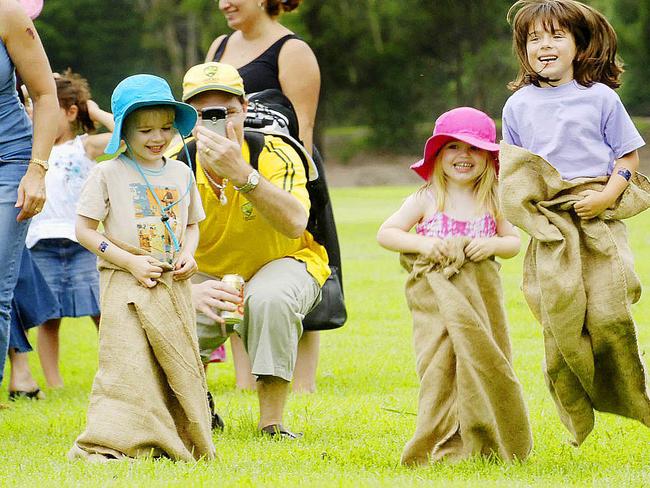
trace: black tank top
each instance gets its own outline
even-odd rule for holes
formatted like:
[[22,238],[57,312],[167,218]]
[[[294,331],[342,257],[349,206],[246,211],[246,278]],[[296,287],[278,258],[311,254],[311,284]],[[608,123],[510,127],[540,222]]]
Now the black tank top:
[[[237,69],[243,80],[246,94],[253,93],[272,88],[281,90],[279,79],[278,62],[279,53],[283,45],[290,39],[299,39],[295,34],[288,34],[274,42],[271,46],[256,58],[247,64]],[[215,53],[213,61],[219,62],[222,57],[229,39],[231,35],[227,35],[222,41]]]

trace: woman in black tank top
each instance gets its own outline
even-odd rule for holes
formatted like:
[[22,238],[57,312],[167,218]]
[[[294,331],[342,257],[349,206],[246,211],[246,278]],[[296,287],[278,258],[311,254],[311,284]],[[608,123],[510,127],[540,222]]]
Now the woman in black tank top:
[[317,61],[312,51],[307,44],[278,22],[279,13],[294,10],[302,0],[220,0],[219,6],[230,27],[235,30],[232,34],[216,38],[208,51],[205,62],[218,61],[233,65],[240,73],[244,81],[246,93],[252,93],[271,88],[280,89],[291,101],[297,113],[300,129],[300,136],[305,146],[311,151],[314,124],[320,89],[320,73]]
[[[248,63],[242,66],[237,68],[239,73],[243,80],[246,93],[249,94],[272,88],[282,90],[282,87],[279,80],[278,60],[280,51],[286,42],[291,39],[299,39],[293,34],[287,34],[279,39],[257,57]],[[227,35],[221,42],[212,60],[218,62],[220,62],[227,45],[229,39],[231,35]]]
[[[247,94],[271,88],[280,89],[292,102],[298,118],[301,138],[306,148],[311,152],[314,126],[320,88],[320,71],[314,54],[307,44],[278,22],[278,15],[294,10],[302,0],[219,0],[219,7],[228,22],[228,26],[234,30],[232,34],[216,38],[206,55],[206,62],[215,61],[227,63],[236,67],[242,77]],[[315,379],[319,348],[319,332],[305,332],[300,340],[293,382],[294,391],[311,392],[315,390]],[[250,373],[250,364],[241,340],[234,334],[231,339],[238,388],[255,389],[255,379]]]

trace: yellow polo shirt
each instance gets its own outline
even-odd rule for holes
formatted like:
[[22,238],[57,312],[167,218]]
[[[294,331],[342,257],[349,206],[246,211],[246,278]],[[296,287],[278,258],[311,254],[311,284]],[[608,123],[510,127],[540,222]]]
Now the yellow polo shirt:
[[[221,205],[206,177],[197,155],[197,185],[207,217],[199,223],[200,237],[195,257],[200,271],[215,276],[235,273],[240,275],[247,281],[263,266],[269,262],[284,257],[292,257],[306,264],[307,270],[322,287],[330,273],[327,254],[324,247],[317,243],[307,230],[300,238],[292,239],[275,230],[271,225],[243,195],[235,190],[231,182],[224,189],[229,203]],[[309,194],[306,187],[307,179],[302,161],[294,149],[279,137],[265,135],[265,145],[258,158],[258,170],[262,176],[278,187],[290,193],[298,199],[308,213],[310,206]],[[250,161],[249,149],[245,140],[241,151],[245,161]]]

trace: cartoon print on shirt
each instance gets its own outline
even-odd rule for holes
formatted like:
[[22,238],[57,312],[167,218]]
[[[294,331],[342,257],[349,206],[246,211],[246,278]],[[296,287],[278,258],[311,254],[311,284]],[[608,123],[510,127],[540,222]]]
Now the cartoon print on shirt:
[[[140,248],[165,262],[172,263],[174,250],[172,239],[161,219],[162,213],[157,201],[144,183],[131,183],[130,187],[134,208],[134,212],[137,223],[137,230]],[[179,192],[177,188],[172,186],[153,186],[153,190],[161,204],[165,207],[179,200]],[[177,220],[173,207],[166,212],[169,218],[169,224],[173,232],[176,232]]]

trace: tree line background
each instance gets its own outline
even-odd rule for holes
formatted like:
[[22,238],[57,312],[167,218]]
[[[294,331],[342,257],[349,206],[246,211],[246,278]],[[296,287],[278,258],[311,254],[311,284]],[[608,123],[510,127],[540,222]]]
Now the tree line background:
[[[317,130],[347,126],[364,126],[368,128],[366,142],[374,147],[402,151],[420,147],[424,133],[431,131],[433,120],[443,111],[454,106],[469,105],[482,109],[497,118],[509,93],[505,86],[517,71],[511,48],[511,33],[505,17],[512,0],[305,0],[298,10],[284,16],[281,21],[311,45],[319,62],[323,78]],[[230,32],[214,0],[46,0],[42,14],[35,22],[54,70],[61,71],[69,67],[89,80],[95,99],[104,107],[108,107],[112,90],[121,79],[132,74],[146,72],[164,76],[179,95],[182,76],[187,68],[201,61],[215,36]],[[619,35],[619,52],[626,65],[623,87],[618,91],[632,115],[650,116],[650,64],[648,60],[650,45],[650,0],[595,0],[586,2],[606,13]]]

